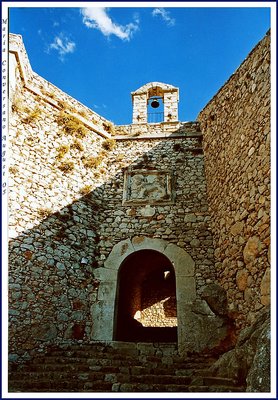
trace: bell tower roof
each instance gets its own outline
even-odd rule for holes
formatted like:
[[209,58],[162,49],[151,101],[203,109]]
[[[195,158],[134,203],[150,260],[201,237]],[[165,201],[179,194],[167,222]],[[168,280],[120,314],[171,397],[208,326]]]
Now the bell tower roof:
[[142,86],[135,91],[131,92],[131,96],[138,95],[145,93],[152,93],[150,97],[153,96],[158,96],[162,94],[164,92],[170,92],[174,91],[178,92],[179,90],[178,88],[172,85],[159,82],[151,82]]

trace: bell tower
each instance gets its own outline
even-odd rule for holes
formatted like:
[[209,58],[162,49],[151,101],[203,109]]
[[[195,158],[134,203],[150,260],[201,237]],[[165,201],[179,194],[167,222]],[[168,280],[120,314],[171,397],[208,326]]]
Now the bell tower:
[[145,124],[149,122],[148,113],[148,104],[154,109],[156,109],[162,104],[163,109],[160,122],[178,122],[178,110],[179,90],[178,88],[168,84],[157,82],[152,82],[144,85],[135,91],[131,93],[132,97],[133,107],[133,117],[132,124]]

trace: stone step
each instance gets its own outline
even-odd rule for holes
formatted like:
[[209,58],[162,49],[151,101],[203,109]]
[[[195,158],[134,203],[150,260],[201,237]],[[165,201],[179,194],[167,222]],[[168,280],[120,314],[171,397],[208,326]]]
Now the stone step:
[[33,358],[33,362],[36,364],[47,363],[47,364],[58,363],[74,363],[72,362],[80,363],[94,363],[97,359],[102,365],[109,365],[110,361],[120,365],[123,361],[129,365],[135,364],[136,365],[143,365],[147,364],[156,366],[158,363],[162,365],[173,366],[173,368],[184,369],[200,369],[206,366],[207,368],[211,366],[215,360],[205,360],[207,361],[189,359],[175,358],[168,356],[148,356],[144,355],[132,356],[126,356],[117,353],[85,354],[81,352],[71,352],[61,353],[63,352],[55,353]]
[[132,377],[128,375],[120,375],[116,376],[113,374],[101,374],[97,376],[93,374],[86,374],[78,376],[72,376],[68,375],[48,376],[44,376],[37,380],[33,376],[20,380],[15,379],[9,384],[9,392],[69,392],[67,391],[80,392],[89,391],[96,392],[100,391],[109,392],[186,392],[244,392],[245,388],[234,385],[215,384],[199,385],[193,385],[188,376],[183,380],[178,377],[168,377],[164,381],[162,376],[145,376],[138,380],[133,381]]
[[77,380],[105,380],[105,373],[101,371],[93,372],[66,371],[59,371],[53,370],[55,371],[33,372],[16,372],[9,377],[15,381],[28,381],[36,382],[54,380],[56,381],[63,380],[67,381],[72,379]]
[[[142,362],[140,362],[136,359],[130,358],[132,359],[124,358],[120,359],[114,358],[101,358],[69,357],[65,357],[61,356],[55,357],[50,356],[48,357],[44,357],[39,359],[35,358],[33,361],[33,364],[39,364],[37,365],[46,364],[66,364],[89,365],[112,366],[130,366],[138,364],[138,365],[142,365]],[[155,366],[157,365],[157,361],[156,363],[151,363]]]
[[188,385],[162,384],[157,384],[137,383],[114,383],[112,387],[112,392],[189,392],[189,388]]
[[27,373],[35,372],[42,373],[40,372],[50,371],[48,372],[55,371],[59,372],[68,371],[74,372],[76,371],[83,372],[94,371],[96,372],[101,371],[105,373],[122,372],[130,369],[128,367],[106,366],[97,365],[93,366],[86,363],[82,364],[73,364],[69,363],[65,364],[57,364],[53,363],[51,364],[43,363],[38,364],[31,364],[18,366],[16,370],[15,370],[10,373],[14,377],[16,373],[20,373],[24,371]]
[[176,384],[183,385],[192,383],[192,378],[187,376],[165,375],[150,374],[146,375],[132,375],[128,373],[121,373],[119,372],[109,373],[101,371],[97,372],[84,372],[82,373],[77,371],[73,372],[64,371],[64,372],[51,371],[49,372],[33,372],[25,373],[27,372],[16,373],[10,377],[17,382],[31,382],[35,385],[42,381],[56,381],[54,382],[75,380],[76,382],[81,381],[102,381],[116,383],[114,382],[127,383],[164,384]]
[[152,383],[116,383],[101,381],[103,380],[97,381],[84,382],[76,381],[63,381],[54,386],[53,382],[47,381],[32,382],[20,381],[14,381],[12,385],[9,388],[9,392],[87,392],[155,392],[219,392],[223,393],[228,392],[245,392],[244,387],[228,386],[219,385],[213,386],[210,385],[194,386],[186,384]]
[[[58,358],[59,357],[80,358],[89,359],[93,358],[112,359],[112,360],[116,359],[121,360],[125,359],[128,360],[135,360],[139,358],[140,357],[156,357],[154,356],[148,356],[136,354],[132,355],[133,354],[127,354],[119,352],[96,352],[74,351],[64,351],[66,352],[58,351],[52,351],[44,356],[44,358],[54,357]],[[43,358],[43,356],[41,357],[37,357],[39,358]],[[158,359],[161,357],[157,357]]]
[[210,376],[209,368],[216,359],[208,355],[192,355],[186,358],[178,356],[176,350],[176,345],[145,343],[113,342],[109,343],[97,343],[93,345],[73,345],[65,344],[49,348],[46,353],[38,355],[25,364],[9,367],[9,391],[14,392],[199,392],[239,392],[243,389],[236,386],[236,382],[230,379]]
[[[196,387],[200,388],[213,387],[212,391],[218,391],[217,386],[221,387],[230,388],[229,391],[233,388],[240,390],[236,388],[236,382],[232,379],[219,377],[205,376],[197,376],[193,373],[184,375],[180,375],[180,371],[175,371],[176,374],[169,374],[166,368],[161,371],[147,369],[135,367],[129,368],[123,367],[122,369],[115,367],[101,367],[96,371],[92,371],[88,368],[81,368],[77,364],[74,371],[72,365],[59,371],[58,365],[53,365],[53,370],[43,369],[40,371],[21,371],[9,374],[9,377],[12,382],[12,388],[31,389],[33,385],[35,391],[38,388],[45,388],[48,382],[53,386],[53,382],[56,382],[58,391],[62,388],[68,388],[68,382],[75,381],[75,387],[79,387],[84,388],[85,383],[96,382],[101,382],[118,383],[122,385],[128,384],[132,386],[131,391],[135,390],[138,385],[149,385],[148,391],[151,390],[157,391],[159,389],[153,385],[159,385],[190,386],[190,390],[195,391]],[[124,385],[119,391],[128,390]],[[157,373],[162,371],[164,374]],[[143,372],[149,372],[144,375]]]
[[148,343],[140,342],[136,343],[132,342],[95,342],[92,344],[81,345],[77,344],[69,344],[65,343],[60,345],[61,346],[52,347],[51,351],[63,352],[68,351],[84,351],[89,353],[102,352],[108,353],[111,352],[115,353],[119,352],[122,354],[126,354],[130,353],[130,355],[145,354],[153,355],[157,354],[162,355],[178,355],[177,344],[175,343]]
[[192,380],[191,377],[186,376],[166,375],[148,374],[150,375],[140,375],[130,376],[130,383],[134,383],[155,384],[166,384],[166,385],[170,384],[185,385],[190,384]]
[[232,386],[236,385],[237,382],[234,379],[221,377],[209,376],[195,376],[192,380],[192,385],[205,386],[219,386],[217,385],[224,386]]
[[40,374],[58,372],[56,374],[66,372],[71,373],[100,372],[104,374],[108,373],[112,374],[113,373],[130,374],[131,376],[144,375],[148,375],[152,374],[164,376],[164,375],[181,376],[185,377],[198,375],[202,371],[204,375],[208,376],[209,372],[208,369],[203,369],[199,370],[194,368],[180,369],[165,367],[161,367],[153,368],[149,366],[138,366],[134,365],[130,366],[120,366],[110,365],[106,366],[102,365],[93,365],[86,363],[82,364],[70,363],[65,364],[45,363],[36,364],[21,365],[14,371],[10,372],[9,376],[13,379],[21,374],[24,374],[32,376],[32,373],[36,373]]
[[196,386],[172,384],[158,384],[136,383],[125,383],[121,384],[116,382],[112,387],[112,392],[173,392],[186,392],[184,393],[191,392],[223,392],[221,393],[230,392],[244,392],[244,387],[216,386]]
[[95,392],[111,392],[113,383],[109,382],[105,382],[101,380],[92,382],[86,382],[70,380],[68,381],[59,381],[54,386],[53,381],[45,380],[40,380],[39,382],[17,381],[13,381],[9,388],[9,392],[64,392],[82,392],[88,390]]
[[200,393],[207,392],[212,392],[227,393],[231,392],[238,393],[246,393],[246,391],[244,387],[238,386],[222,386],[218,385],[214,386],[202,386],[196,385],[198,386],[189,386],[188,389],[189,392],[196,392]]
[[207,376],[209,365],[205,366],[201,364],[190,363],[186,364],[184,363],[179,365],[173,364],[164,364],[158,361],[154,362],[146,361],[140,361],[135,359],[129,360],[107,359],[98,358],[90,359],[82,358],[60,357],[45,357],[38,359],[34,359],[33,362],[20,366],[18,366],[16,370],[11,370],[13,373],[22,371],[22,369],[32,372],[37,371],[77,371],[84,372],[89,370],[94,371],[122,372],[128,370],[131,375],[156,373],[162,375],[168,374],[185,376],[192,375],[200,375],[202,370]]

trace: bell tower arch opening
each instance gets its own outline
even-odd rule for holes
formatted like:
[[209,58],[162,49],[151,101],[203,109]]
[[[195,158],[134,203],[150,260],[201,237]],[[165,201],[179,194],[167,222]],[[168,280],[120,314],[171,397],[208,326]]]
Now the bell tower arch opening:
[[177,341],[177,314],[176,291],[176,283],[175,272],[172,264],[168,258],[158,251],[148,249],[137,251],[128,256],[122,263],[119,269],[118,278],[117,293],[115,303],[114,340],[127,341],[162,342],[173,342]]
[[151,82],[144,85],[135,91],[131,93],[133,105],[133,118],[132,123],[135,124],[158,123],[163,122],[178,122],[178,111],[179,89],[171,85],[159,82]]
[[155,96],[151,96],[153,97],[148,98],[147,118],[147,123],[158,123],[163,122],[164,118],[164,108],[163,97]]

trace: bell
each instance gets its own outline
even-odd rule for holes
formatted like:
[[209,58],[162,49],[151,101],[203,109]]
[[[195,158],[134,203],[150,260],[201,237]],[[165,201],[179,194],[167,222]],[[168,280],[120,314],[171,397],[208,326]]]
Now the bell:
[[153,99],[155,100],[152,100],[151,105],[151,107],[156,108],[160,107],[159,106],[159,101],[157,99]]

